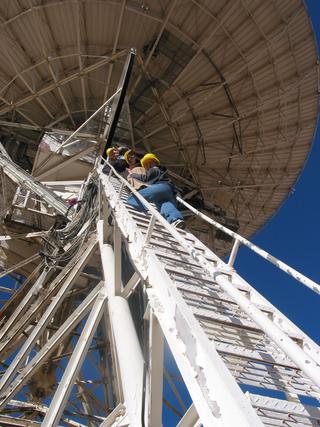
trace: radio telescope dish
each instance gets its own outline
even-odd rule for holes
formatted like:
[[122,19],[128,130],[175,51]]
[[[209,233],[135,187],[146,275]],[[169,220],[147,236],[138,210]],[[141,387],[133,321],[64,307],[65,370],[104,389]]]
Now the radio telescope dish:
[[[252,235],[274,214],[292,189],[311,146],[317,115],[318,76],[317,53],[313,31],[303,1],[295,0],[264,2],[242,0],[233,2],[196,0],[184,1],[66,1],[60,2],[32,2],[24,7],[12,2],[0,5],[2,18],[1,59],[1,100],[0,106],[1,130],[7,148],[23,167],[37,169],[34,159],[41,133],[44,128],[74,129],[114,93],[122,71],[125,54],[131,47],[136,48],[137,58],[129,88],[128,104],[131,128],[123,136],[123,142],[141,149],[154,151],[176,176],[176,181],[205,212],[247,236]],[[193,218],[188,226],[204,241],[224,253],[227,246],[212,235],[206,227]]]
[[[64,408],[58,392],[48,410],[52,393],[65,384],[66,361],[72,354],[79,354],[77,340],[85,329],[85,320],[99,301],[105,268],[94,238],[83,239],[92,224],[91,211],[99,216],[105,207],[100,197],[98,214],[91,202],[101,196],[101,188],[83,184],[105,146],[103,131],[116,114],[111,103],[91,120],[87,120],[109,99],[118,99],[118,84],[122,79],[128,53],[136,55],[113,142],[157,154],[186,201],[203,213],[245,237],[250,237],[272,217],[292,190],[306,160],[313,140],[318,112],[319,81],[316,43],[307,10],[302,0],[63,0],[0,1],[1,30],[0,47],[0,183],[0,258],[1,276],[13,277],[17,287],[7,289],[1,286],[0,327],[0,350],[3,374],[0,380],[0,407],[7,407],[1,423],[23,426],[36,425]],[[88,350],[83,377],[77,376],[69,405],[63,416],[63,425],[109,425],[105,415],[124,416],[122,426],[126,423],[116,353],[122,322],[114,322],[118,335],[108,327],[112,310],[105,310],[100,323],[101,305],[97,304],[97,329],[91,328],[93,344]],[[120,257],[134,270],[127,270],[125,297],[127,325],[132,326],[140,343],[159,338],[157,324],[146,297],[148,281],[130,262],[133,258],[128,235],[118,236],[111,207],[105,216],[104,226],[115,229],[108,235],[118,256],[115,268],[119,282]],[[266,369],[264,384],[282,383],[279,372],[284,375],[286,386],[281,392],[296,406],[296,396],[301,387],[309,399],[319,396],[294,364],[283,364],[284,355],[271,353],[274,371]],[[253,328],[250,317],[243,322],[240,309],[239,322],[221,333],[220,350],[243,340],[248,344],[244,358],[260,353],[259,346],[269,331],[255,329],[249,339],[246,331],[238,336],[241,326]],[[187,229],[218,255],[225,255],[231,246],[231,240],[194,216],[186,214]],[[214,297],[204,289],[193,302],[196,307],[204,305],[205,298],[216,298],[220,324],[231,319],[235,304],[232,298]],[[67,286],[59,309],[48,314],[41,329],[41,321],[69,279],[77,284],[71,291]],[[304,349],[311,352],[313,347],[290,323],[288,330]],[[243,349],[239,347],[236,356],[225,360],[237,374],[247,362],[236,365]],[[40,354],[40,350],[48,352],[45,364],[40,361],[31,375],[27,368]],[[21,346],[29,340],[34,358],[20,357]],[[285,322],[268,306],[264,311],[281,326]],[[172,274],[185,274],[183,265],[176,272],[174,262],[170,266]],[[71,224],[66,225],[70,212],[79,213]],[[214,334],[210,319],[206,325],[210,340]],[[51,343],[61,328],[65,329],[58,341]],[[202,379],[186,370],[185,378]],[[80,324],[67,323],[74,317],[79,317]],[[181,326],[188,326],[181,309]],[[203,285],[196,276],[192,287]],[[250,372],[259,371],[259,359]],[[20,399],[8,403],[15,392]],[[91,368],[97,374],[95,378],[87,374]],[[138,370],[146,376],[142,362]],[[71,134],[83,125],[76,137]],[[171,245],[166,240],[159,238],[160,243]],[[255,293],[252,301],[261,303]],[[38,335],[32,335],[39,325]]]

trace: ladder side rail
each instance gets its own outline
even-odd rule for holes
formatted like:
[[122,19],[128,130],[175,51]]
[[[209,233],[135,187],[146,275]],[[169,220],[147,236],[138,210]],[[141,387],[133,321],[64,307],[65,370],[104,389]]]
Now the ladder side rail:
[[[280,329],[297,339],[304,351],[320,364],[320,349],[318,345],[296,325],[280,311],[274,306],[262,295],[239,275],[235,270],[233,273],[233,285],[242,290],[248,293],[248,297],[250,301],[258,305],[263,310],[268,310],[272,316],[272,320],[277,324]],[[207,257],[216,257],[216,255],[200,241],[197,238],[197,244],[203,248]],[[210,292],[209,288],[207,292]]]
[[[174,228],[172,228],[156,209],[151,206],[137,191],[133,189],[127,181],[122,177],[109,165],[114,173],[124,184],[144,205],[152,214],[156,216],[157,220],[164,225],[168,232],[180,242],[182,242],[182,246],[186,248],[192,256],[210,276],[214,278],[221,287],[240,307],[261,329],[261,330],[277,344],[316,385],[320,387],[320,366],[313,357],[306,353],[277,325],[271,320],[266,315],[236,289],[230,280],[224,277],[225,273],[212,265],[197,251],[189,244],[185,240]],[[107,181],[107,177],[98,170],[98,173],[103,181]],[[121,202],[117,199],[117,191],[112,197],[119,206]]]
[[[230,425],[235,424],[242,426],[261,425],[260,420],[252,409],[236,382],[202,329],[168,275],[150,247],[145,244],[145,239],[128,212],[123,202],[119,200],[117,191],[106,182],[106,176],[101,177],[104,190],[111,206],[114,210],[119,227],[128,241],[128,245],[132,260],[140,273],[153,286],[146,288],[153,311],[159,322],[196,406],[204,425],[209,426],[222,426],[222,419],[227,419]],[[217,393],[217,383],[221,384],[222,393]],[[156,210],[155,214],[160,215]]]
[[[233,284],[237,286],[239,289],[243,288],[247,289],[249,293],[249,297],[251,301],[269,309],[273,312],[272,318],[273,322],[277,324],[279,328],[283,330],[283,331],[292,335],[299,340],[299,344],[305,352],[311,356],[320,365],[320,351],[319,346],[296,325],[274,306],[263,296],[239,275],[235,272],[233,272]],[[216,256],[214,253],[201,242],[200,243],[206,251],[207,255]],[[217,223],[220,227],[224,227],[221,224]],[[235,233],[230,230],[230,233]],[[203,215],[200,211],[199,213]]]
[[207,337],[199,323],[191,312],[179,293],[175,288],[166,272],[161,266],[155,255],[151,254],[148,257],[148,281],[150,285],[146,288],[149,303],[160,324],[172,353],[202,422],[206,426],[223,426],[227,425],[248,426],[260,426],[261,423],[257,416],[248,405],[240,388],[217,352],[213,343]]
[[196,209],[179,197],[177,197],[177,200],[196,215],[216,228],[222,231],[226,234],[234,238],[235,242],[239,242],[250,249],[257,254],[277,267],[300,282],[301,283],[320,295],[320,285],[311,279],[302,274],[282,261],[278,259],[266,251],[260,248],[240,235],[227,228]]
[[267,336],[283,350],[297,366],[299,368],[320,388],[320,365],[313,357],[300,348],[300,346],[271,320],[246,297],[240,293],[238,289],[234,287],[233,283],[220,272],[216,269],[215,275],[216,281],[225,292],[234,299],[234,300],[238,305],[261,329],[265,334]]
[[304,332],[294,323],[288,318],[279,310],[274,306],[262,295],[240,276],[235,272],[233,275],[233,284],[239,286],[246,287],[248,288],[249,296],[250,301],[255,304],[259,304],[263,308],[265,307],[272,310],[272,318],[273,322],[277,324],[279,328],[288,334],[294,336],[294,338],[298,340],[300,344],[302,349],[314,359],[320,366],[320,349],[318,345]]
[[[111,173],[107,176],[106,174],[102,173],[101,168],[97,168],[97,172],[102,182],[109,182],[110,178],[112,174],[116,176],[124,185],[146,208],[166,230],[170,234],[174,237],[177,242],[192,255],[195,260],[198,261],[197,257],[202,255],[198,253],[190,243],[180,235],[178,231],[167,222],[158,211],[158,210],[149,203],[146,200],[143,196],[129,184],[129,182],[116,172],[112,165],[108,164]],[[225,264],[221,260],[221,267]],[[118,194],[113,197],[118,198]]]
[[[250,294],[250,298],[255,300],[272,309],[275,314],[275,320],[277,323],[278,327],[286,333],[290,330],[290,332],[296,334],[302,340],[307,353],[320,363],[320,351],[318,346],[301,330],[292,322],[288,319],[267,300],[261,295],[250,285],[231,269],[200,241],[201,246],[206,249],[206,255],[210,255],[218,260],[217,265],[221,271],[232,274],[238,281],[241,287],[245,286]],[[167,232],[171,234],[192,257],[199,263],[201,258],[203,261],[205,266],[208,265],[210,270],[210,265],[203,255],[197,252],[192,245],[183,238],[176,229],[171,226],[152,205],[147,202],[122,176],[117,173],[113,167],[109,164],[110,169],[110,173],[106,175],[100,172],[100,168],[96,170],[101,179],[102,177],[102,182],[106,179],[108,183],[112,175],[116,176],[127,188],[131,193],[135,195],[140,202],[147,208],[154,218],[163,225]],[[116,200],[118,196],[115,194],[114,199]],[[205,270],[211,275],[210,271]]]
[[[250,301],[257,305],[263,310],[267,309],[272,315],[273,322],[277,324],[279,328],[299,341],[299,343],[304,351],[320,364],[320,349],[318,345],[296,325],[274,306],[269,301],[247,282],[235,271],[233,273],[233,285],[239,289],[248,292],[248,297]],[[216,256],[210,249],[205,246],[202,242],[198,241],[198,244],[202,245],[203,249],[205,249],[207,256]]]

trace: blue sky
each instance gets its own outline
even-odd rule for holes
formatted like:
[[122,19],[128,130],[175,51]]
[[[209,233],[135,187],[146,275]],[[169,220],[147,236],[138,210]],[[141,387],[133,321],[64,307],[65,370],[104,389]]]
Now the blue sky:
[[[271,220],[252,240],[256,244],[271,253],[299,271],[319,283],[320,282],[319,257],[320,219],[319,183],[320,135],[320,130],[318,126],[312,149],[303,171],[295,185],[294,190],[289,196],[281,208]],[[240,274],[279,309],[320,345],[320,296],[316,294],[273,266],[245,248],[241,248],[237,262],[235,266]],[[320,34],[320,0],[307,0],[306,3],[319,44]]]

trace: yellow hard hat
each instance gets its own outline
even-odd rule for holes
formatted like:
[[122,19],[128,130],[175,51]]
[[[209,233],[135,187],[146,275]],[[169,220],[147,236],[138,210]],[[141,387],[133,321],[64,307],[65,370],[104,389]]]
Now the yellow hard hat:
[[110,156],[114,150],[115,149],[111,147],[107,149],[106,152],[107,156],[110,157]]
[[125,161],[129,164],[129,159],[128,161],[129,154],[134,153],[133,150],[129,150],[124,153],[124,157]]
[[141,165],[144,167],[145,162],[148,160],[153,160],[159,164],[160,164],[160,160],[152,153],[149,153],[145,155],[144,156],[141,160]]

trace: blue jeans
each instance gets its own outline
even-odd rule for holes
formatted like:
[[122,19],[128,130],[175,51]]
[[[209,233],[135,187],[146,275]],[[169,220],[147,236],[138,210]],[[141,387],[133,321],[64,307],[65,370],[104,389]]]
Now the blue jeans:
[[[158,183],[160,184],[155,184],[138,191],[149,203],[154,203],[161,214],[169,223],[171,223],[178,219],[183,219],[181,212],[177,209],[176,198],[171,184],[167,183]],[[127,200],[127,203],[139,211],[143,212],[147,211],[141,202],[134,196],[130,195]]]

